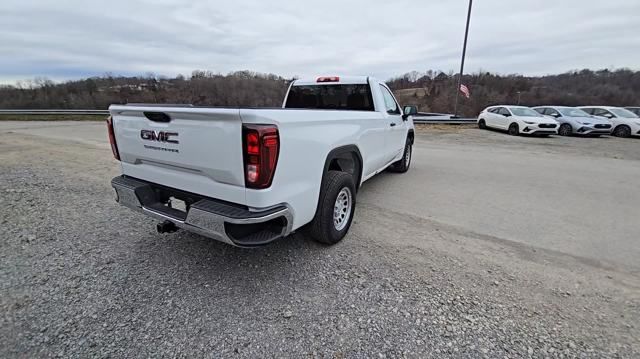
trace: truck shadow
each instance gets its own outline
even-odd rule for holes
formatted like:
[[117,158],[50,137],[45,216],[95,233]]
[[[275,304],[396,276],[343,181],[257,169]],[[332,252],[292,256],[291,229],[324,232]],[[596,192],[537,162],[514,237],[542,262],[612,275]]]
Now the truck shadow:
[[153,235],[142,239],[135,256],[151,265],[146,269],[156,272],[160,279],[164,275],[177,276],[186,281],[194,281],[217,286],[222,282],[229,286],[241,284],[248,285],[260,283],[265,284],[275,281],[279,282],[288,277],[287,272],[300,274],[301,264],[309,268],[337,249],[339,245],[331,247],[317,243],[302,233],[296,233],[265,246],[253,248],[239,248],[208,238],[184,231],[179,231],[169,235]]

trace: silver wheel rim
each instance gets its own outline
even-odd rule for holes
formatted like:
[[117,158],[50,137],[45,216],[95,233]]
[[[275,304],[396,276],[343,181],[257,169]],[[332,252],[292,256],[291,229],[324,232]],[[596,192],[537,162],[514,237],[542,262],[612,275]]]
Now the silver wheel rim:
[[349,220],[352,208],[352,195],[350,189],[344,186],[339,192],[334,205],[333,223],[336,230],[340,231],[345,228]]
[[405,158],[405,167],[407,167],[408,169],[410,162],[411,158],[411,154],[412,150],[411,146],[408,146],[407,151]]

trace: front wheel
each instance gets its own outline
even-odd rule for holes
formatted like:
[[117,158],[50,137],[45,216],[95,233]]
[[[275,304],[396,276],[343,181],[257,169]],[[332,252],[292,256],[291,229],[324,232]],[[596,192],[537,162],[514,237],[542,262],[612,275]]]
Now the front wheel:
[[394,172],[403,173],[407,172],[410,166],[412,154],[412,146],[411,139],[407,138],[402,158],[391,165],[390,170]]
[[486,129],[486,123],[484,119],[480,119],[478,122],[478,125],[479,129]]
[[561,125],[558,131],[558,134],[562,136],[571,136],[573,131],[571,125],[567,124],[562,124],[564,125]]
[[355,183],[352,175],[345,172],[337,171],[328,171],[323,180],[323,187],[321,188],[318,206],[315,217],[309,225],[308,230],[309,235],[316,241],[326,244],[333,244],[337,243],[344,238],[350,227],[355,210],[356,200],[356,192]]
[[621,137],[623,138],[630,137],[631,135],[631,128],[625,125],[621,125],[617,127],[616,127],[614,131],[613,130],[613,135],[617,137]]
[[510,135],[515,136],[519,135],[519,127],[517,123],[512,123],[509,127],[508,132]]

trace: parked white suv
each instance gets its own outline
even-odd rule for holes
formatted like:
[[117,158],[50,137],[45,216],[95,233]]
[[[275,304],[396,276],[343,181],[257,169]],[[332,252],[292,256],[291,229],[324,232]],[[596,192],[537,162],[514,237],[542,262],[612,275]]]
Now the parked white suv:
[[558,133],[557,132],[558,123],[554,120],[544,116],[535,111],[530,108],[521,106],[491,106],[482,111],[479,115],[477,121],[478,127],[482,129],[491,128],[503,130],[507,130],[509,134],[516,136],[520,134],[546,136]]
[[400,173],[409,169],[414,138],[414,126],[410,115],[417,113],[415,106],[407,106],[403,111],[386,84],[369,77],[321,77],[294,81],[290,86],[281,109],[220,108],[166,105],[110,105],[109,136],[114,156],[121,162],[122,175],[111,180],[119,203],[163,221],[158,225],[158,232],[170,232],[182,228],[238,246],[259,246],[288,235],[306,224],[313,239],[330,244],[340,241],[348,231],[354,214],[357,190],[363,182],[388,168]]
[[613,124],[613,129],[612,133],[614,136],[621,137],[640,136],[640,117],[634,113],[624,108],[607,106],[587,106],[579,108],[591,115],[606,119]]

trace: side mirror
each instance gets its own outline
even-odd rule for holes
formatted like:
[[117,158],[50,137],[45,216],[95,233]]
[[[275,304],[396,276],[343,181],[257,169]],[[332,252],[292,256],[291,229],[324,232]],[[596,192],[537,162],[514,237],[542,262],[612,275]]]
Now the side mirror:
[[406,121],[410,115],[411,116],[418,114],[417,106],[413,105],[408,105],[403,107],[403,115],[402,117],[404,121]]
[[556,118],[560,118],[561,116],[561,114],[557,113],[555,114],[553,114],[552,117]]
[[509,113],[504,113],[503,116],[506,117],[511,117],[511,114]]

